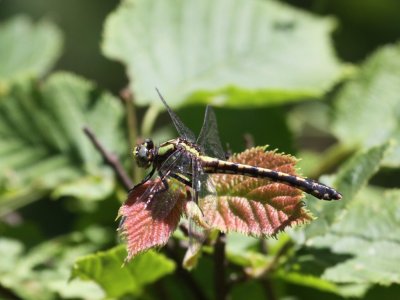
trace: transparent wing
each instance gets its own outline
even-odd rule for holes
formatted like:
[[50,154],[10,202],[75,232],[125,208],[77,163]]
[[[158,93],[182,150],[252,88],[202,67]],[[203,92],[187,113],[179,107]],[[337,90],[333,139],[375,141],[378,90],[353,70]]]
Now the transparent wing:
[[180,136],[191,142],[195,142],[196,138],[192,131],[186,127],[180,119],[172,110],[168,105],[163,97],[157,88],[156,89],[156,90],[160,98],[167,110],[174,124],[174,125]]
[[204,218],[208,225],[211,225],[217,211],[217,207],[218,203],[217,193],[214,182],[211,175],[205,173],[202,169],[199,172],[199,179],[201,188],[200,189],[198,197],[198,205],[205,215]]
[[199,251],[209,232],[209,226],[205,217],[202,211],[202,208],[204,201],[208,202],[215,203],[215,209],[211,210],[211,212],[216,211],[216,190],[210,176],[204,172],[199,161],[195,158],[193,158],[192,163],[192,204],[195,208],[195,212],[192,216],[188,215],[189,223],[189,252],[193,255]]
[[[150,186],[146,189],[137,201],[146,203],[146,208],[150,209],[154,213],[154,217],[159,218],[165,218],[171,211],[175,205],[177,200],[176,193],[170,190],[170,184],[180,184],[175,180],[169,179],[170,175],[177,170],[183,170],[187,160],[183,152],[179,151],[175,151],[165,160],[157,171],[158,171],[159,180],[156,181]],[[161,199],[163,200],[156,203],[152,201],[156,195],[161,196],[160,193],[163,193]],[[118,229],[122,227],[126,218],[121,218]],[[135,187],[130,191],[130,193],[134,191]]]
[[225,153],[221,144],[216,118],[214,111],[211,106],[207,106],[206,108],[204,120],[203,125],[201,131],[197,140],[197,144],[201,147],[207,155],[221,159],[225,159]]
[[[167,216],[175,205],[177,200],[176,194],[172,191],[176,190],[177,186],[181,186],[182,189],[184,185],[170,177],[174,174],[182,174],[186,175],[191,172],[191,160],[186,152],[177,150],[168,157],[157,170],[160,179],[159,183],[150,188],[144,192],[139,201],[151,201],[154,194],[165,193],[162,197],[164,200],[156,204],[158,206],[157,211],[161,212],[160,213],[159,217],[163,217]],[[170,189],[172,184],[174,188]]]
[[[137,202],[144,202],[147,210],[150,210],[152,215],[154,219],[165,219],[169,214],[175,206],[178,198],[176,193],[169,188],[171,184],[169,179],[167,175],[163,178],[159,177],[158,179],[154,180],[152,184],[148,187],[136,201]],[[127,217],[123,216],[119,223],[118,230],[121,230],[123,228],[125,221]],[[131,190],[130,193],[134,193],[136,188],[141,187],[138,185]],[[165,184],[167,181],[167,185]],[[130,198],[128,195],[128,199]]]

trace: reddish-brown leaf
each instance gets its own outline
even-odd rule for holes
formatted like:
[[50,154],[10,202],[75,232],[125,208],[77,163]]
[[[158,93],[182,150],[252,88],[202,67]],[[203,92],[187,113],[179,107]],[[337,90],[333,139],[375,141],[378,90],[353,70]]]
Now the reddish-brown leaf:
[[143,197],[147,188],[152,187],[156,190],[162,188],[159,179],[153,181],[149,181],[137,187],[130,192],[127,200],[122,206],[119,211],[119,215],[125,219],[120,228],[122,236],[126,239],[128,251],[127,261],[134,256],[153,247],[165,245],[177,226],[181,216],[186,198],[182,190],[174,189],[170,188],[168,192],[152,193],[148,197]]
[[[266,179],[251,178],[246,176],[221,174],[213,174],[212,178],[217,189],[218,197],[210,195],[199,201],[200,210],[195,203],[189,202],[190,196],[187,187],[175,180],[169,180],[169,191],[160,191],[164,189],[159,179],[147,182],[137,187],[128,195],[128,199],[120,209],[119,214],[125,219],[120,229],[128,244],[128,260],[137,254],[150,248],[164,245],[178,225],[181,215],[184,214],[197,224],[197,228],[205,230],[218,229],[225,232],[234,231],[261,237],[274,235],[283,230],[288,226],[292,226],[312,220],[312,216],[302,207],[303,192],[284,184],[276,183]],[[294,175],[296,159],[288,155],[278,154],[273,151],[265,151],[265,147],[256,147],[234,156],[229,160],[234,162],[272,169]],[[153,187],[153,192],[145,193],[149,187]]]
[[[252,178],[245,176],[221,174],[217,174],[212,176],[218,192],[217,205],[210,205],[210,201],[215,201],[215,198],[205,199],[201,208],[210,227],[218,229],[224,232],[235,231],[249,235],[260,236],[269,236],[274,235],[283,230],[288,226],[292,226],[312,220],[312,216],[304,208],[301,200],[303,197],[303,192],[297,189],[284,184],[272,182],[271,180]],[[274,151],[265,151],[265,147],[256,147],[248,150],[232,157],[229,161],[260,167],[272,169],[290,174],[295,175],[295,167],[296,159],[288,155],[278,154]]]

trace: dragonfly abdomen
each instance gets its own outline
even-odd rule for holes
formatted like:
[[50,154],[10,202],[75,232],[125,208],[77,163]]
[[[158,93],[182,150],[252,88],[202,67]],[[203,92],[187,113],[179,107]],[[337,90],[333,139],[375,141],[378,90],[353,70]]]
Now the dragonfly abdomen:
[[312,195],[319,199],[328,200],[338,200],[342,198],[341,194],[335,190],[325,185],[310,179],[304,178],[297,176],[265,168],[261,168],[253,166],[224,161],[207,157],[202,157],[203,167],[207,173],[221,173],[226,174],[241,175],[258,178],[263,178],[282,183],[292,186]]

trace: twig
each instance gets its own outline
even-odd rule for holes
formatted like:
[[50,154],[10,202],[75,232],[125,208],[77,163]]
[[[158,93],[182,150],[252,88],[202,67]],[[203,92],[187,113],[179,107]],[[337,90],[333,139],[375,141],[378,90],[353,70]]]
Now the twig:
[[214,262],[215,276],[214,280],[215,288],[215,293],[216,299],[220,299],[222,300],[227,299],[228,293],[228,288],[226,280],[226,276],[225,271],[227,262],[226,261],[225,253],[226,239],[226,235],[220,231],[218,237],[214,246]]
[[118,180],[122,183],[124,187],[128,190],[132,188],[133,184],[131,180],[123,168],[117,156],[113,154],[108,152],[102,145],[96,137],[94,133],[93,133],[91,129],[85,126],[83,129],[85,133],[102,156],[105,163],[112,167],[117,176]]
[[[263,277],[267,277],[276,269],[280,259],[284,254],[286,254],[292,245],[292,241],[287,241],[279,250],[273,258],[267,268],[265,268],[263,272],[257,276],[258,278]],[[229,283],[228,281],[228,286],[230,287],[236,285],[236,284],[244,282],[251,278],[246,273],[242,273],[234,277],[231,277]]]
[[293,244],[291,240],[287,240],[289,241],[286,241],[273,258],[271,262],[265,270],[259,276],[259,277],[263,276],[267,276],[271,273],[277,268],[280,258],[287,253],[287,251],[291,248],[292,244]]
[[313,170],[309,175],[310,178],[319,178],[322,174],[326,174],[331,172],[342,162],[349,157],[355,152],[355,149],[347,146],[340,145],[336,145],[324,151],[323,155],[324,159],[318,164],[318,167]]

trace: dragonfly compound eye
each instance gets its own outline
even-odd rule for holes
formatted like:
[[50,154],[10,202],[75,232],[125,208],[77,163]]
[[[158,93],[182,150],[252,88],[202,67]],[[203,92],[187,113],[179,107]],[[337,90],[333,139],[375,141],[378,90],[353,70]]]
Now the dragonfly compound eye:
[[134,156],[139,167],[146,168],[147,168],[151,165],[153,154],[152,156],[152,151],[151,147],[150,150],[146,141],[145,143],[142,144],[137,146],[136,147],[134,151]]

